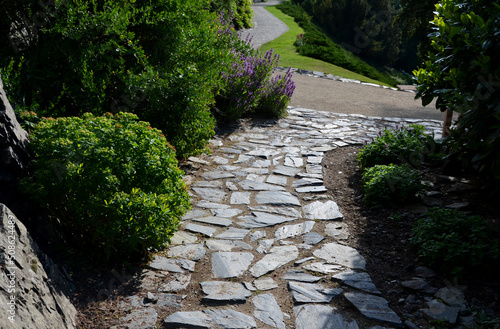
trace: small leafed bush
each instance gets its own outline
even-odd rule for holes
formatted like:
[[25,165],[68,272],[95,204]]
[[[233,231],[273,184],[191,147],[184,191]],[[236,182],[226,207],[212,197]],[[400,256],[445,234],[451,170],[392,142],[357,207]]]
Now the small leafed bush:
[[470,216],[456,210],[437,208],[433,208],[421,219],[415,224],[411,241],[418,249],[418,255],[432,266],[446,274],[463,279],[472,274],[477,274],[490,268],[500,257],[499,241],[494,239],[486,222],[480,216]]
[[365,192],[364,201],[369,204],[388,204],[392,202],[396,203],[401,202],[405,202],[415,198],[417,193],[424,188],[420,181],[418,172],[405,165],[398,166],[393,164],[388,165],[376,165],[365,170],[362,177],[362,186]]
[[408,127],[401,127],[395,130],[384,130],[370,143],[360,151],[357,157],[359,165],[363,168],[367,168],[376,165],[383,165],[392,163],[396,164],[401,163],[409,163],[412,165],[417,165],[421,163],[425,154],[428,154],[434,151],[435,145],[434,141],[431,137],[424,134],[424,126],[418,125],[411,125]]
[[272,117],[281,118],[286,116],[287,114],[286,110],[295,89],[295,85],[292,79],[291,69],[289,68],[284,76],[278,75],[270,79],[265,86],[258,104],[256,111],[259,114],[266,117]]
[[112,256],[123,256],[138,255],[148,250],[162,248],[177,229],[180,219],[189,208],[189,198],[182,179],[183,172],[178,168],[174,151],[159,130],[150,127],[148,123],[139,121],[136,115],[128,113],[110,114],[98,117],[88,113],[80,117],[51,118],[45,119],[35,126],[31,135],[31,146],[37,155],[33,165],[33,175],[22,182],[25,189],[51,213],[65,236],[78,247],[94,251],[98,260],[105,260]]

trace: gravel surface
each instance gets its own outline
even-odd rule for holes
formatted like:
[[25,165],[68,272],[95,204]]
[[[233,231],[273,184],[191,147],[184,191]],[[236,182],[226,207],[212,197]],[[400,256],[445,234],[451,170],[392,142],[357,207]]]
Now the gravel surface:
[[[293,79],[297,87],[289,105],[293,106],[338,113],[361,114],[371,116],[394,117],[443,120],[444,116],[441,112],[435,109],[434,102],[424,108],[419,100],[414,99],[415,93],[390,90],[353,83],[347,83],[303,75],[294,74]],[[248,34],[252,36],[252,44],[254,48],[258,48],[262,45],[278,37],[288,31],[288,27],[263,7],[277,5],[280,1],[272,0],[264,3],[256,3],[252,5],[254,12],[254,24],[253,28],[241,31],[241,36],[244,40]]]
[[248,35],[252,35],[252,46],[256,49],[264,44],[277,38],[289,30],[288,26],[265,9],[264,7],[279,4],[281,1],[272,0],[264,3],[256,3],[251,6],[254,12],[254,19],[252,28],[241,31],[241,36],[244,40]]

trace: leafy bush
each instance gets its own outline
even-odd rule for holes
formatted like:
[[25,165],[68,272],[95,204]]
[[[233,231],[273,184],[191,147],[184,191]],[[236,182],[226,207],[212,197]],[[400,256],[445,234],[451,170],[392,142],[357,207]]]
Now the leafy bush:
[[295,87],[291,77],[291,73],[283,77],[270,78],[279,61],[279,55],[273,55],[272,49],[265,53],[263,59],[258,52],[238,52],[239,58],[233,62],[231,69],[227,72],[222,72],[223,77],[226,82],[226,88],[216,97],[215,114],[220,121],[230,121],[235,120],[246,114],[254,113],[256,110],[261,114],[265,114],[269,116],[280,117],[285,115],[287,105],[293,93]]
[[129,113],[109,114],[99,117],[86,113],[83,117],[47,118],[36,125],[31,135],[31,146],[37,155],[33,165],[34,175],[25,179],[22,186],[55,217],[56,225],[60,227],[67,237],[79,247],[98,252],[98,258],[107,259],[112,256],[130,256],[151,249],[162,248],[177,229],[180,219],[189,208],[189,197],[182,179],[183,172],[178,168],[174,151],[159,130],[150,127],[148,123],[139,121],[137,116]]
[[425,155],[434,151],[435,143],[432,137],[424,134],[425,127],[421,125],[411,125],[408,127],[401,127],[394,130],[384,130],[358,153],[357,159],[359,164],[362,168],[367,168],[376,165],[405,163],[409,163],[413,165],[417,165],[421,163]]
[[394,86],[398,83],[389,76],[384,74],[361,59],[336,43],[326,34],[311,21],[311,18],[302,7],[285,2],[276,6],[286,14],[293,17],[296,22],[306,31],[302,37],[308,41],[297,48],[299,54],[321,60],[344,68],[363,75],[386,83]]
[[274,117],[281,118],[287,115],[286,109],[295,89],[295,85],[292,79],[292,74],[290,68],[289,68],[284,76],[278,75],[270,79],[264,88],[263,92],[259,101],[256,113],[266,117]]
[[454,277],[465,278],[469,275],[478,273],[491,267],[500,257],[500,250],[499,241],[495,240],[486,222],[480,216],[470,216],[456,210],[437,208],[432,208],[425,217],[417,221],[413,229],[412,243],[417,246],[419,256],[431,265],[446,274]]
[[461,114],[448,141],[450,151],[454,159],[466,164],[466,169],[477,169],[494,182],[500,180],[500,157],[498,151],[500,147],[500,61],[500,36],[499,32],[500,20],[500,4],[494,1],[484,0],[442,0],[435,6],[436,10],[432,25],[433,33],[429,34],[432,50],[426,56],[420,69],[413,72],[416,76],[418,87],[417,97],[422,99],[422,104],[427,105],[436,97],[436,107],[442,111],[449,109]]
[[[132,112],[164,132],[169,142],[176,148],[177,156],[184,157],[204,151],[208,141],[214,134],[215,121],[209,112],[215,96],[222,84],[220,71],[231,64],[233,57],[231,50],[236,38],[229,39],[222,31],[227,28],[210,8],[207,0],[197,0],[113,1],[109,0],[79,1],[74,0],[56,1],[45,8],[43,2],[28,0],[19,8],[1,8],[6,11],[7,38],[2,35],[0,39],[0,58],[1,74],[11,101],[17,109],[33,110],[44,116],[77,116],[89,111],[99,116],[107,112]],[[33,13],[45,15],[43,26],[33,26],[25,20],[37,16]]]
[[398,203],[409,201],[415,198],[417,193],[421,191],[424,187],[421,183],[419,177],[419,173],[406,165],[397,166],[393,164],[388,165],[376,165],[365,170],[362,176],[362,186],[365,192],[364,201],[369,204],[388,204],[393,202]]

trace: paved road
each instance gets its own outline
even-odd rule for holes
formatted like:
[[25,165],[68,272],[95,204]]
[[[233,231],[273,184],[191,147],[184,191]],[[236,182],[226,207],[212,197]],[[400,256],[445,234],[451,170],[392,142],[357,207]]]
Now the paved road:
[[[407,118],[430,119],[443,120],[443,114],[434,108],[434,104],[423,107],[420,100],[414,100],[414,93],[395,91],[352,83],[348,83],[294,74],[294,81],[296,85],[296,89],[290,105],[305,108],[339,113],[360,114],[371,116],[400,117]],[[288,29],[284,23],[267,11],[264,7],[276,4],[280,1],[269,1],[265,3],[257,3],[252,6],[254,13],[254,28],[242,31],[242,38],[249,34],[254,37],[252,44],[257,48],[285,33]]]

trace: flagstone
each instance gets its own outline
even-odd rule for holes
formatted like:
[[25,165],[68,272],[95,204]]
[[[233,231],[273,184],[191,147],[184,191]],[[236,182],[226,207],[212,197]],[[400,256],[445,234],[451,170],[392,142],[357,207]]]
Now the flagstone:
[[364,269],[366,265],[365,259],[361,256],[357,250],[351,247],[343,245],[334,242],[332,243],[325,244],[319,249],[314,251],[313,255],[319,258],[321,258],[328,262],[356,269]]
[[229,226],[232,224],[232,220],[223,217],[209,216],[211,217],[192,218],[192,221],[200,222],[202,223],[215,225],[220,226]]
[[250,250],[254,248],[250,245],[239,240],[225,240],[213,239],[209,239],[205,241],[205,243],[208,249],[212,251],[231,251],[234,249],[239,249]]
[[258,193],[255,197],[256,202],[259,204],[265,204],[279,206],[300,206],[301,204],[297,197],[288,192],[276,191],[263,191]]
[[250,269],[250,273],[255,277],[259,277],[284,265],[291,261],[295,260],[298,256],[298,251],[297,247],[293,246],[276,246],[271,249],[269,253],[260,260]]
[[274,328],[282,329],[286,329],[283,314],[276,300],[273,295],[269,293],[265,293],[253,297],[252,301],[255,307],[253,315],[258,319],[264,323]]
[[212,254],[212,266],[213,274],[215,278],[227,278],[236,277],[242,275],[247,270],[251,263],[254,257],[251,253],[247,252],[216,252]]

